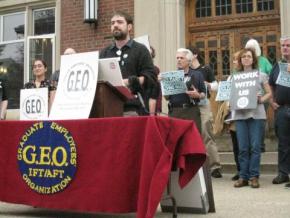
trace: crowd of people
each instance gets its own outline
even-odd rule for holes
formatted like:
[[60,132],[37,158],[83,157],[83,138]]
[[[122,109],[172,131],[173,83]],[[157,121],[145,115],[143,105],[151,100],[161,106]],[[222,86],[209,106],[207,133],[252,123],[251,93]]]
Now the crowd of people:
[[[278,175],[273,180],[273,184],[279,184],[289,182],[290,164],[290,135],[288,131],[290,127],[290,88],[276,83],[280,71],[279,62],[273,67],[267,59],[261,55],[261,50],[258,42],[254,39],[250,39],[244,48],[234,54],[232,75],[240,73],[246,73],[255,70],[259,71],[259,81],[256,85],[257,89],[257,105],[256,109],[231,110],[231,124],[230,132],[237,169],[237,174],[231,179],[235,180],[234,187],[238,188],[250,185],[253,188],[259,188],[260,166],[261,152],[265,151],[264,139],[266,115],[266,111],[269,103],[275,111],[275,128],[278,141]],[[125,12],[119,12],[113,14],[111,21],[111,32],[114,39],[113,43],[105,48],[100,53],[100,58],[118,57],[121,71],[125,84],[136,98],[129,99],[124,105],[124,116],[155,115],[161,112],[160,87],[162,76],[158,67],[154,66],[153,61],[155,50],[151,46],[151,52],[143,45],[133,40],[130,35],[133,28],[133,18]],[[194,121],[204,141],[209,159],[209,164],[212,177],[221,178],[222,174],[218,150],[213,132],[213,119],[209,97],[211,92],[217,90],[218,84],[210,67],[200,63],[199,50],[193,47],[176,49],[176,68],[184,71],[184,82],[187,88],[185,93],[164,96],[168,103],[168,115],[172,117]],[[49,81],[45,75],[48,68],[44,60],[36,59],[33,63],[34,80],[25,84],[23,88],[34,88],[47,87],[49,91],[49,107],[51,106],[57,86],[59,71],[55,72]],[[0,77],[1,119],[4,119],[8,102],[6,82]],[[282,63],[288,63],[288,72],[290,72],[290,37],[281,38]],[[72,54],[76,52],[70,48],[63,54]],[[286,183],[286,187],[290,187],[290,183]],[[233,77],[229,76],[228,81]]]
[[[265,145],[264,141],[265,135],[265,123],[267,119],[267,112],[269,103],[274,111],[275,132],[278,139],[278,174],[272,181],[273,184],[279,184],[286,183],[285,188],[290,188],[289,178],[290,166],[290,138],[287,132],[290,122],[289,110],[290,94],[290,87],[282,85],[277,82],[280,71],[280,63],[290,63],[290,37],[281,38],[281,46],[282,60],[275,64],[273,68],[269,61],[261,55],[261,51],[258,42],[254,39],[250,39],[246,44],[245,48],[235,53],[233,57],[233,67],[232,74],[227,80],[231,80],[233,75],[240,73],[249,73],[256,69],[259,73],[259,82],[256,86],[258,91],[257,94],[257,106],[255,109],[233,110],[227,108],[231,113],[231,121],[229,126],[229,130],[232,140],[233,149],[237,170],[237,174],[231,178],[235,181],[234,187],[238,188],[250,185],[253,188],[259,188],[260,166],[261,152],[265,152]],[[290,73],[290,67],[286,70]]]

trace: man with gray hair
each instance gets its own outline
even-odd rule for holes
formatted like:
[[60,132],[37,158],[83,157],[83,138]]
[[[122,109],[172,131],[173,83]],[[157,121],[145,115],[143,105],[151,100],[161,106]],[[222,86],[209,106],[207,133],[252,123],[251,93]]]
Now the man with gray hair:
[[200,113],[198,105],[198,102],[205,97],[205,87],[203,78],[202,74],[193,74],[190,66],[192,59],[192,54],[190,50],[183,48],[179,48],[176,53],[177,68],[184,71],[184,81],[186,85],[188,90],[184,93],[167,96],[167,98],[169,101],[168,108],[169,106],[169,116],[178,118],[183,119],[191,120],[195,121],[196,125],[201,133],[201,122]]
[[281,38],[281,48],[282,60],[274,66],[269,79],[269,84],[271,88],[272,92],[273,99],[271,99],[270,103],[275,112],[275,131],[278,138],[278,175],[273,179],[272,184],[279,184],[288,182],[284,187],[290,189],[289,177],[290,169],[290,136],[289,132],[290,126],[290,89],[289,84],[284,84],[280,82],[278,78],[280,73],[282,72],[281,67],[286,67],[286,71],[290,72],[290,36]]

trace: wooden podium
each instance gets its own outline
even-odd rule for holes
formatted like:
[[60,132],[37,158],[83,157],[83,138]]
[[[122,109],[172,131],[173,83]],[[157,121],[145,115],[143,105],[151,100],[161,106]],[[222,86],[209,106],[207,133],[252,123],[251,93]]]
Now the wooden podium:
[[106,81],[99,81],[97,85],[95,96],[89,118],[111,117],[122,116],[123,116],[123,108],[124,104],[127,100],[127,97],[120,91],[115,87],[108,82]]

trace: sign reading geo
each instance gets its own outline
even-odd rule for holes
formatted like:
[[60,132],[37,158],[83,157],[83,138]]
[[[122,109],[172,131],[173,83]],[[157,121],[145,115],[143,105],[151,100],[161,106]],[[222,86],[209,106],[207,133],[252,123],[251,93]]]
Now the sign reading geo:
[[21,137],[17,153],[18,164],[22,177],[27,185],[33,190],[41,194],[53,194],[62,191],[67,187],[74,177],[77,167],[77,155],[75,142],[69,131],[64,127],[55,122],[50,122],[46,121],[44,122],[39,122],[35,123],[27,129],[22,137]]
[[87,52],[85,53],[81,53],[69,55],[65,55],[61,56],[61,63],[59,79],[58,85],[55,97],[50,111],[49,118],[50,120],[69,119],[85,119],[89,117],[91,109],[94,99],[96,91],[98,76],[98,62],[99,52]]
[[35,89],[22,89],[20,93],[20,120],[43,120],[48,119],[48,88],[37,88]]

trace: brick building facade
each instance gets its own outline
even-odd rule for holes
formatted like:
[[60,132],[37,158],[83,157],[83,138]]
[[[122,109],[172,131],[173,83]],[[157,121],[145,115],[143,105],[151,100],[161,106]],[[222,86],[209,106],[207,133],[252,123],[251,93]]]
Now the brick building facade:
[[109,44],[112,40],[110,30],[110,20],[113,12],[117,10],[125,11],[133,16],[134,14],[134,0],[113,0],[99,1],[98,10],[98,20],[97,25],[84,23],[84,1],[80,0],[62,0],[61,2],[60,41],[61,51],[68,47],[74,47],[77,51],[82,52],[98,50]]
[[56,70],[60,68],[60,56],[67,47],[72,47],[78,52],[86,52],[99,50],[113,42],[110,31],[110,22],[113,12],[117,10],[125,11],[134,17],[134,0],[112,0],[98,1],[98,9],[97,24],[84,23],[84,0],[31,0],[27,1],[19,0],[2,0],[0,3],[0,28],[0,46],[0,68],[2,72],[1,76],[6,76],[10,84],[14,84],[9,87],[10,95],[8,109],[18,109],[19,105],[20,91],[25,83],[33,79],[32,70],[32,61],[37,58],[44,59],[48,65],[47,79]]

